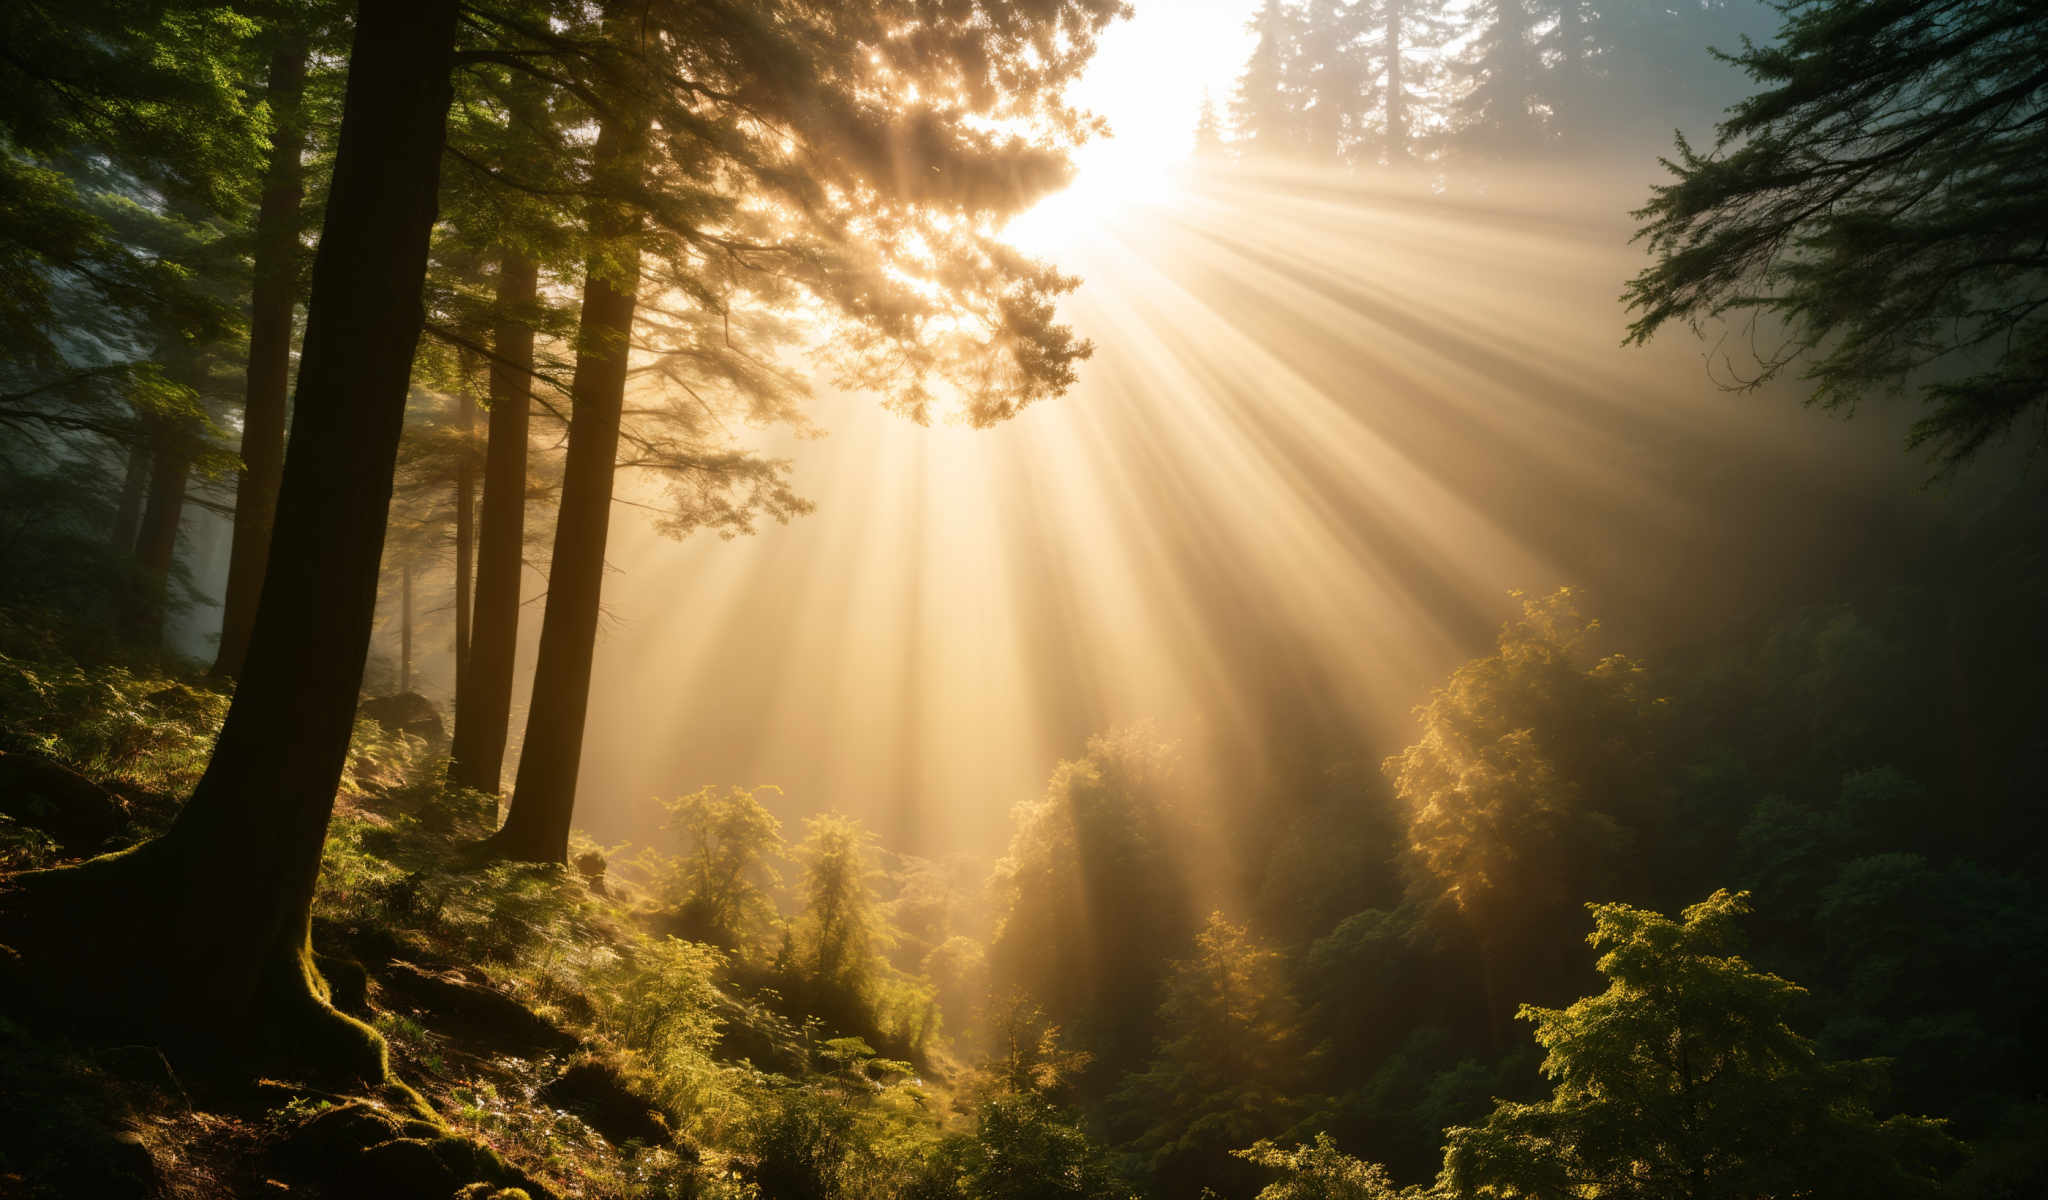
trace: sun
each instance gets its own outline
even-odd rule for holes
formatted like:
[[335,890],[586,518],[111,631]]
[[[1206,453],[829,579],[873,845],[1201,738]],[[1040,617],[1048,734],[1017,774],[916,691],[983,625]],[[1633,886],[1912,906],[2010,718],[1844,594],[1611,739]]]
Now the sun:
[[1081,146],[1074,154],[1076,172],[1072,183],[1011,221],[1005,232],[1014,246],[1050,258],[1152,205],[1172,203],[1176,176],[1192,151],[1193,133],[1205,94],[1219,106],[1225,105],[1250,41],[1246,26],[1255,0],[1139,0],[1131,18],[1113,27],[1103,38],[1095,58],[1070,93],[1073,102],[1107,121],[1110,135]]
[[1107,232],[1112,226],[1132,218],[1145,208],[1170,204],[1174,198],[1174,176],[1179,164],[1172,158],[1160,153],[1132,153],[1116,142],[1103,140],[1084,147],[1075,154],[1076,172],[1068,186],[1043,198],[1039,203],[1011,220],[1004,230],[1005,239],[1022,251],[1057,261],[1059,254]]

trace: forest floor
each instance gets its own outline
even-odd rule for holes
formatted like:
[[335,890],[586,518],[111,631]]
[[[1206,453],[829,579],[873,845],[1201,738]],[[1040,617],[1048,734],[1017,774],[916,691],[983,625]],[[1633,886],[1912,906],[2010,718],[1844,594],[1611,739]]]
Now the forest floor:
[[[151,1046],[78,1046],[0,1018],[0,1193],[28,1200],[63,1197],[199,1198],[293,1196],[428,1198],[735,1196],[755,1194],[749,1133],[787,1107],[792,1092],[855,1096],[914,1137],[939,1137],[952,1106],[943,1062],[885,1060],[864,1040],[794,1010],[762,978],[716,950],[661,935],[662,907],[586,859],[580,869],[504,866],[460,871],[460,848],[486,831],[481,797],[442,795],[417,741],[365,726],[331,828],[314,921],[314,946],[339,1008],[378,1028],[389,1044],[394,1085],[338,1095],[286,1079],[211,1078],[202,1064],[172,1063]],[[193,687],[120,677],[113,736],[71,710],[64,728],[4,709],[0,809],[0,870],[52,865],[141,840],[166,825],[176,806],[165,798],[200,762],[170,718],[172,711],[219,708],[219,699]],[[119,829],[103,838],[75,834],[68,848],[43,827],[66,826],[57,804],[32,802],[20,778],[103,799]],[[58,680],[42,696],[63,700]]]

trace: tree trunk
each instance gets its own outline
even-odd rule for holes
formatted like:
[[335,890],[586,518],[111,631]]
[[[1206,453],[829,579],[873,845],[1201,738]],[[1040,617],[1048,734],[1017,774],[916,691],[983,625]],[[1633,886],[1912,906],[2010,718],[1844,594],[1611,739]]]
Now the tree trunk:
[[[581,312],[569,439],[532,699],[513,795],[504,826],[483,845],[487,856],[539,862],[565,862],[589,695],[615,466],[640,268],[637,247],[642,217],[636,208],[601,200],[594,204],[590,222],[594,243],[604,249],[590,257]],[[600,176],[621,182],[636,181],[643,168],[651,120],[645,110],[616,116],[601,127],[594,154]]]
[[1581,131],[1578,127],[1585,96],[1579,0],[1559,0],[1557,35],[1560,60],[1555,73],[1558,84],[1553,100],[1553,120],[1559,140],[1568,143],[1576,142]]
[[150,449],[147,437],[138,437],[129,447],[126,467],[109,542],[120,551],[125,552],[137,545],[143,505],[148,482],[150,462]]
[[495,796],[499,793],[508,732],[517,646],[523,559],[531,378],[536,338],[529,314],[538,294],[538,269],[532,260],[510,250],[501,253],[490,378],[490,406],[477,561],[474,618],[465,671],[459,674],[450,765],[450,782]]
[[412,692],[412,662],[413,620],[412,565],[408,562],[401,567],[401,639],[400,672],[398,692],[402,695]]
[[276,125],[257,218],[241,460],[219,647],[211,673],[216,679],[238,676],[245,660],[258,596],[262,585],[283,464],[293,311],[298,289],[299,213],[304,194],[302,159],[306,133],[299,112],[309,55],[303,35],[294,35],[272,55],[266,96]]
[[0,940],[18,951],[5,992],[96,1038],[150,1041],[214,1067],[289,1071],[296,1080],[384,1079],[384,1046],[373,1030],[332,1010],[309,946],[309,911],[335,792],[345,760],[375,608],[379,564],[411,364],[423,321],[422,292],[450,91],[457,0],[360,0],[331,194],[314,268],[303,359],[269,558],[244,671],[205,775],[168,833],[137,848],[72,867],[22,875],[0,905]]
[[191,433],[181,422],[152,421],[149,481],[134,548],[140,579],[127,619],[126,638],[130,643],[153,651],[162,650],[169,599],[169,587],[192,458]]
[[1386,116],[1387,162],[1390,167],[1406,163],[1408,156],[1408,136],[1402,68],[1402,45],[1401,0],[1389,0],[1386,29],[1387,81]]
[[468,650],[471,637],[471,604],[473,581],[473,556],[475,548],[475,466],[472,455],[475,426],[475,401],[468,385],[470,370],[464,369],[464,384],[460,391],[458,422],[463,434],[457,466],[455,585],[454,678],[458,684],[466,670]]

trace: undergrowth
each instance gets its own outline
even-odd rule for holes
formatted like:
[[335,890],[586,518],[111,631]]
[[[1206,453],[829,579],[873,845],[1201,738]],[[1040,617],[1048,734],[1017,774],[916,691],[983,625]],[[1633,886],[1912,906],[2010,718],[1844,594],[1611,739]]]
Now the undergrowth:
[[[325,846],[314,910],[315,941],[332,976],[361,967],[363,1013],[389,1042],[395,1070],[462,1135],[488,1145],[565,1196],[718,1200],[882,1200],[896,1195],[961,1200],[1025,1194],[998,1185],[1016,1151],[991,1144],[987,1087],[934,1070],[932,989],[922,979],[882,969],[863,991],[809,984],[787,950],[762,941],[725,948],[672,936],[673,899],[652,892],[649,879],[606,878],[603,864],[633,861],[620,847],[578,846],[579,869],[507,864],[464,870],[462,848],[487,832],[490,798],[440,788],[441,766],[418,739],[360,722]],[[38,753],[65,763],[129,799],[136,816],[124,841],[160,831],[198,779],[231,700],[224,692],[149,664],[86,666],[0,629],[0,750]],[[493,988],[567,1035],[564,1049],[514,1054],[485,1047],[453,1016],[415,1007],[380,980],[396,969],[426,971],[467,986]],[[542,1097],[572,1063],[596,1063],[661,1112],[672,1136],[613,1144],[575,1112]],[[333,1100],[294,1097],[232,1138],[205,1134],[239,1153],[300,1123]],[[57,862],[56,846],[35,830],[0,819],[0,872]],[[1017,1146],[1087,1147],[1078,1129],[1061,1117]],[[178,1116],[165,1130],[230,1128],[203,1114]],[[1044,1179],[1099,1177],[1061,1160],[1041,1173]]]

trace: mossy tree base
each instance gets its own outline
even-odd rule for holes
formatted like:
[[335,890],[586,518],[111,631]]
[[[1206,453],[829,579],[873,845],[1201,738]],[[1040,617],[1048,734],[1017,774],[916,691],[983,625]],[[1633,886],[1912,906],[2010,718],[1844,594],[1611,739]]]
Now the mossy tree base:
[[145,1043],[161,1047],[182,1070],[202,1074],[273,1074],[323,1087],[383,1086],[389,1079],[386,1045],[377,1031],[331,1006],[329,988],[314,964],[305,919],[276,914],[253,902],[262,885],[228,864],[183,853],[173,837],[77,865],[18,875],[0,900],[0,944],[11,949],[1,1001],[26,1023],[60,1031],[89,1044]]

